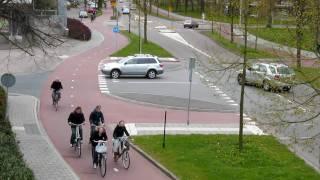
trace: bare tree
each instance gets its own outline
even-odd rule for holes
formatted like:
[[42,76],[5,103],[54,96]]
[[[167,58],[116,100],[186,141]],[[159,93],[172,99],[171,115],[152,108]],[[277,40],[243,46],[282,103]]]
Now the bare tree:
[[148,15],[147,8],[147,0],[144,0],[143,2],[144,8],[143,6],[144,14],[144,43],[147,43],[148,42],[147,35],[147,13]]
[[60,20],[56,14],[51,15],[45,15],[44,13],[52,12],[56,12],[56,9],[51,9],[46,6],[44,10],[36,10],[30,1],[26,0],[14,1],[16,0],[0,0],[0,17],[2,21],[8,23],[8,31],[3,31],[4,26],[0,31],[0,35],[17,48],[32,56],[34,55],[33,47],[34,48],[36,47],[41,49],[45,52],[47,47],[57,47],[63,43],[61,36],[64,30],[64,24]]

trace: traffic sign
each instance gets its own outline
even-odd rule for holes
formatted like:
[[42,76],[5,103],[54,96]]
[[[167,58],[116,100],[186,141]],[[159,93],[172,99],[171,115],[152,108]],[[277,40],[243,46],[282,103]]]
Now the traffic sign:
[[119,33],[120,31],[119,26],[117,25],[113,27],[112,31],[115,33]]
[[15,84],[16,80],[15,76],[9,73],[6,73],[1,76],[1,81],[2,85],[3,85],[8,88],[13,86]]

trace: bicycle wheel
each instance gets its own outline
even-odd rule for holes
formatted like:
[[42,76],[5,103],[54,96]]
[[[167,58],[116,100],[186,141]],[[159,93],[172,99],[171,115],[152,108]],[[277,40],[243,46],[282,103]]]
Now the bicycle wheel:
[[105,155],[101,154],[100,155],[99,161],[100,173],[103,178],[106,174],[107,166],[107,160]]
[[122,163],[124,168],[127,169],[129,168],[130,164],[130,159],[129,152],[126,150],[125,150],[122,155]]
[[79,138],[77,141],[77,146],[76,144],[77,148],[77,152],[79,159],[81,156],[81,142]]

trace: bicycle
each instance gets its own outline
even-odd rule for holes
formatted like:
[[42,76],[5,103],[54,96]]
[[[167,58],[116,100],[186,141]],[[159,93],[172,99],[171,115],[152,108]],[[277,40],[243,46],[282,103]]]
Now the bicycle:
[[97,152],[98,158],[98,165],[100,170],[100,174],[103,178],[106,174],[107,164],[107,141],[104,141],[101,140],[97,141],[93,141],[97,143],[98,143],[94,150],[94,151],[92,151],[92,155],[94,152],[95,151],[96,154]]
[[60,92],[58,91],[53,90],[52,95],[52,97],[53,105],[56,111],[58,111],[58,102],[60,99]]
[[129,169],[130,165],[130,157],[129,152],[130,146],[128,140],[127,141],[128,137],[127,136],[123,136],[123,137],[118,138],[120,142],[120,144],[118,148],[118,156],[119,156],[118,158],[122,157],[122,162],[123,166],[125,169]]
[[82,148],[81,145],[82,147],[80,132],[80,126],[85,125],[83,124],[79,124],[69,123],[70,126],[75,126],[76,128],[76,133],[75,138],[72,145],[73,145],[74,149],[77,153],[79,158],[81,157],[81,152]]

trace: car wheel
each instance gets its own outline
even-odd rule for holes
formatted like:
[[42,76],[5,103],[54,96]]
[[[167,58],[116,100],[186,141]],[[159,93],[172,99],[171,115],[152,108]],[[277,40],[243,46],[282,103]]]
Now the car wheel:
[[118,79],[120,76],[120,71],[118,70],[112,70],[110,75],[112,79]]
[[184,27],[185,28],[186,28],[185,24]]
[[243,81],[242,83],[242,75],[240,73],[237,78],[238,84],[241,85],[242,85]]
[[270,85],[268,81],[263,81],[263,89],[266,91],[270,91],[271,89]]
[[149,70],[147,74],[147,76],[149,79],[153,79],[156,78],[157,74],[155,70]]

